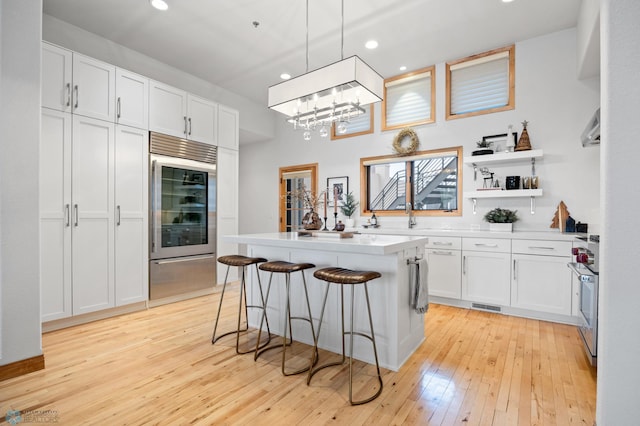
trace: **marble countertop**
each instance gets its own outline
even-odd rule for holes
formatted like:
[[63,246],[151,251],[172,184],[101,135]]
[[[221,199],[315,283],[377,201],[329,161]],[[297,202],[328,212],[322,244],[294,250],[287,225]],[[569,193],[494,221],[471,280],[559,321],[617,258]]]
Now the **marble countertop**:
[[319,250],[337,252],[344,252],[381,255],[393,254],[409,248],[422,247],[428,242],[427,238],[421,235],[387,235],[368,233],[356,234],[351,238],[341,238],[325,236],[300,236],[296,233],[260,233],[256,234],[226,235],[222,237],[224,242],[252,245]]
[[586,237],[588,234],[576,233],[561,233],[557,231],[532,231],[494,232],[486,230],[452,229],[420,228],[415,228],[411,229],[405,228],[362,228],[352,229],[351,231],[356,231],[362,234],[415,236],[448,237],[483,238],[512,239],[542,240],[557,241],[573,241],[580,237]]

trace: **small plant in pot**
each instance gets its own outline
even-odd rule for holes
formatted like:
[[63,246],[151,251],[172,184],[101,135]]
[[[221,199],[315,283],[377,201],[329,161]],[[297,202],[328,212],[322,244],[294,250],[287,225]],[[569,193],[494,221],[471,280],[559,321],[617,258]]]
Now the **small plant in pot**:
[[511,232],[513,228],[513,222],[516,222],[518,219],[517,215],[517,211],[507,210],[509,209],[494,208],[485,214],[484,218],[489,224],[489,231],[502,231]]
[[356,211],[357,207],[359,203],[355,198],[352,192],[348,192],[345,196],[345,200],[342,206],[340,206],[341,213],[348,218],[346,221],[346,227],[354,227],[354,221],[351,217]]

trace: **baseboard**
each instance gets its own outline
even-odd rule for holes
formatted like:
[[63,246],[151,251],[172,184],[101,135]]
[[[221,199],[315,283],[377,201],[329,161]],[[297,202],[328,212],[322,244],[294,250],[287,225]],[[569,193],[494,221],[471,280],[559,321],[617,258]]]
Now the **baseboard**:
[[5,365],[0,366],[0,381],[2,381],[27,374],[33,372],[44,369],[45,367],[44,355],[40,355],[38,356],[18,361]]
[[42,332],[45,333],[82,324],[130,313],[136,312],[142,310],[147,309],[147,302],[138,302],[127,305],[79,315],[46,322],[42,323]]

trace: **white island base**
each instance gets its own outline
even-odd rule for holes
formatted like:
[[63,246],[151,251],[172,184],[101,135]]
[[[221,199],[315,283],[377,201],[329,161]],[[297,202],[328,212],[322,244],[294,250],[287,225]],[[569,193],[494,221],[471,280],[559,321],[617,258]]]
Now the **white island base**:
[[[356,270],[376,271],[382,274],[381,278],[370,281],[368,285],[371,308],[380,366],[396,372],[425,339],[424,314],[418,314],[411,307],[410,268],[406,261],[422,258],[426,239],[421,237],[369,235],[356,235],[352,238],[311,237],[298,235],[294,233],[273,233],[269,234],[251,234],[222,237],[229,243],[245,244],[247,256],[266,258],[270,261],[278,260],[313,263],[317,268],[304,271],[306,279],[314,324],[317,332],[326,283],[313,277],[313,272],[317,269],[328,267],[341,267]],[[337,353],[342,352],[339,300],[339,285],[331,284],[318,347]],[[285,299],[285,287],[284,274],[274,274],[267,309],[267,313],[272,333],[283,335]],[[306,310],[301,273],[291,273],[291,316],[306,316]],[[363,285],[355,285],[354,327],[356,331],[369,334],[369,330]],[[354,358],[369,363],[375,363],[371,341],[354,335]],[[309,323],[293,320],[293,339],[313,346]],[[248,304],[254,304],[260,300],[255,281],[255,272],[252,267],[248,274]],[[348,331],[351,298],[350,286],[345,286],[345,326]],[[250,327],[259,327],[260,312],[252,308],[249,313]],[[269,274],[261,271],[262,286],[266,293]],[[349,335],[346,339],[347,356],[349,352]]]

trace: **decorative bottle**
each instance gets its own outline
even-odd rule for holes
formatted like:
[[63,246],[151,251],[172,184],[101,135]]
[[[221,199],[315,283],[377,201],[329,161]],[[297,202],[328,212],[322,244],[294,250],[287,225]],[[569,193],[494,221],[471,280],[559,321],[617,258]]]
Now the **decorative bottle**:
[[370,220],[371,225],[375,227],[376,225],[377,227],[377,218],[374,211],[372,211],[372,216]]

